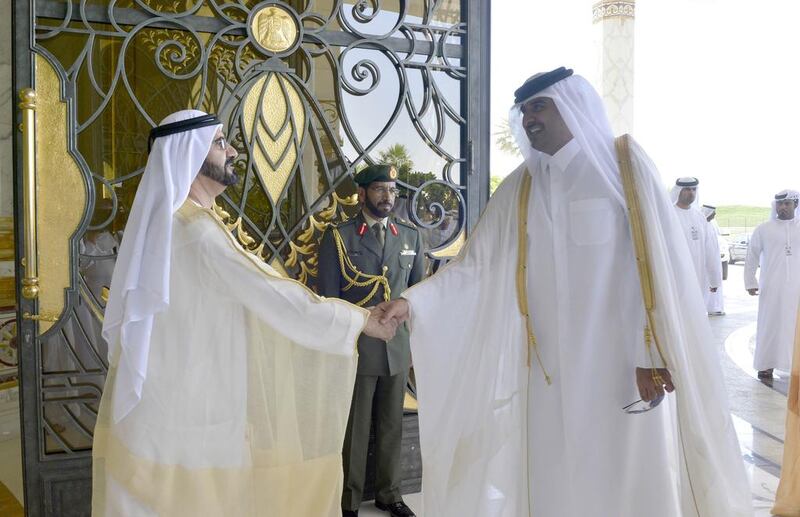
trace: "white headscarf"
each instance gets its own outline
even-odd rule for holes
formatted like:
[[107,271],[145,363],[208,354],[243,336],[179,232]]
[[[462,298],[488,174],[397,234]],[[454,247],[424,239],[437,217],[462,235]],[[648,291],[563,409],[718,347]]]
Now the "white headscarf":
[[[614,135],[601,98],[587,80],[578,75],[572,75],[542,90],[531,97],[549,97],[555,102],[560,114],[577,143],[610,186],[615,198],[624,205],[624,192],[619,174],[614,143]],[[510,108],[509,124],[530,172],[535,171],[538,167],[540,157],[542,153],[531,146],[522,123],[521,105],[530,99],[526,99]]]
[[[800,200],[800,192],[793,190],[787,189],[780,192],[776,194],[776,197],[781,196],[782,198],[785,194],[785,198],[781,199],[792,200],[796,201]],[[771,211],[770,218],[776,221],[778,217],[777,212],[777,199],[773,199],[771,203]]]
[[[117,377],[112,406],[114,421],[118,422],[133,409],[141,398],[143,384],[146,376],[152,326],[155,315],[166,310],[169,304],[170,266],[173,215],[187,199],[190,188],[208,153],[214,136],[221,125],[213,125],[157,138],[150,153],[128,220],[112,278],[109,299],[104,316],[103,335],[109,345],[109,362],[117,361]],[[169,115],[159,125],[195,118],[207,114],[196,110],[184,110]]]
[[[670,192],[670,199],[673,205],[677,204],[681,190],[687,187],[680,186],[676,183],[680,182],[683,183],[687,183],[691,180],[696,180],[696,178],[690,177],[683,177],[678,179],[671,189]],[[700,201],[700,189],[699,184],[695,186],[696,190],[696,194],[695,199],[689,207],[700,210],[701,206]]]

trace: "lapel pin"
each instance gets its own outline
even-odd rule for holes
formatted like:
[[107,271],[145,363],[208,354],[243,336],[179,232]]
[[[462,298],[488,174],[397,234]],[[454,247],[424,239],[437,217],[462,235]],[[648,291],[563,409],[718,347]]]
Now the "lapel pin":
[[393,236],[398,236],[398,231],[395,225],[393,225],[395,224],[390,222],[389,224],[390,230]]
[[367,224],[362,222],[357,232],[360,237],[363,237],[367,230]]

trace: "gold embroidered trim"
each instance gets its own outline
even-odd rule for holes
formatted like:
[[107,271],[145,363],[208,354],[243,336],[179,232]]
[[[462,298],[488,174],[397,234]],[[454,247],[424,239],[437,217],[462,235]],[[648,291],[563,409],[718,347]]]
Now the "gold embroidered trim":
[[337,303],[342,304],[350,308],[356,307],[357,311],[361,312],[364,317],[363,323],[358,335],[362,334],[366,327],[370,311],[361,307],[357,307],[350,303],[337,298],[325,298],[318,295],[301,282],[281,275],[276,272],[270,271],[271,267],[254,254],[243,249],[225,224],[215,210],[202,207],[190,201],[186,201],[179,210],[181,214],[192,220],[203,214],[207,216],[224,231],[226,238],[226,242],[238,253],[242,255],[251,263],[263,274],[273,279],[296,284],[302,287],[313,303]]
[[540,368],[548,385],[552,384],[551,379],[544,366],[540,355],[531,317],[529,313],[527,289],[527,222],[529,201],[531,186],[531,177],[526,169],[521,185],[518,206],[518,251],[516,281],[518,306],[520,312],[525,320],[527,339],[527,366],[531,368],[531,350],[533,350]]
[[655,329],[655,321],[654,317],[655,301],[653,282],[653,276],[650,263],[646,237],[643,225],[638,193],[633,171],[630,155],[629,135],[625,134],[615,139],[615,144],[618,163],[622,180],[638,271],[647,320],[645,327],[645,343],[652,362],[652,351],[651,342],[654,343],[665,368],[668,366]]

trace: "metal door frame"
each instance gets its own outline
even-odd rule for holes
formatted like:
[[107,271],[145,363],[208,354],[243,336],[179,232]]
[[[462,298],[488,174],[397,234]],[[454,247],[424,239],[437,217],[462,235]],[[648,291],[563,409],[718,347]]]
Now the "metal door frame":
[[[15,131],[13,140],[14,168],[13,181],[14,205],[16,258],[15,269],[18,306],[17,311],[20,373],[19,378],[22,448],[26,514],[31,516],[50,515],[66,515],[60,503],[90,497],[91,457],[88,453],[68,455],[57,458],[45,458],[40,455],[42,436],[42,416],[38,390],[40,357],[35,343],[37,323],[23,318],[23,313],[37,314],[37,302],[21,296],[24,252],[24,226],[23,186],[21,180],[23,140],[19,131]],[[466,130],[462,136],[462,157],[466,157],[466,168],[462,163],[466,192],[466,227],[468,231],[474,227],[489,198],[490,121],[489,104],[489,45],[491,0],[462,0],[462,21],[468,28],[465,49],[468,74],[462,85],[461,112],[467,119]],[[24,88],[34,87],[34,19],[37,4],[45,6],[48,0],[15,0],[12,5],[13,61],[12,69],[13,99],[16,106],[18,92]],[[13,123],[16,128],[20,122],[20,110],[15,107]]]

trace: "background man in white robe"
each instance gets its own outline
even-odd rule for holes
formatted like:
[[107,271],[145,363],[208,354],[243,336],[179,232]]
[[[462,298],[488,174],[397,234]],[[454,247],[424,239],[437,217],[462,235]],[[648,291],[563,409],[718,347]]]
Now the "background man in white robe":
[[[708,314],[714,316],[720,316],[725,315],[724,302],[724,282],[727,278],[727,271],[723,265],[722,272],[722,281],[717,291],[705,293],[706,306]],[[716,208],[712,206],[703,204],[701,209],[711,227],[717,239],[720,252],[720,260],[722,263],[723,253],[727,249],[728,243],[722,236],[722,231],[716,220]]]
[[[775,195],[771,219],[757,227],[750,238],[745,263],[744,273],[745,287],[751,296],[760,295],[754,361],[754,367],[758,372],[759,378],[771,379],[775,368],[788,372],[791,368],[796,319],[800,297],[800,224],[795,217],[799,194],[795,191],[785,190]],[[758,281],[755,273],[759,267],[760,271]]]
[[[463,251],[453,263],[384,306],[386,317],[410,318],[412,347],[418,388],[425,515],[501,517],[557,516],[640,517],[711,517],[752,515],[749,489],[727,405],[718,358],[696,284],[690,256],[675,215],[652,163],[634,142],[631,157],[653,276],[654,303],[651,318],[658,343],[645,338],[646,318],[613,134],[600,98],[586,80],[563,68],[532,77],[517,91],[510,122],[526,161],[496,191]],[[632,415],[621,409],[635,399],[658,400],[674,387],[676,393],[649,411]],[[639,402],[640,411],[656,405]],[[528,311],[533,328],[525,329]],[[526,212],[526,184],[531,185]]]
[[387,340],[395,333],[393,325],[381,325],[368,311],[339,300],[320,298],[299,283],[281,276],[259,258],[242,249],[212,208],[216,196],[237,180],[232,164],[237,151],[227,144],[217,117],[188,109],[169,116],[151,134],[152,149],[130,214],[113,275],[102,333],[109,344],[109,371],[96,425],[93,452],[93,515],[114,517],[247,516],[338,517],[342,478],[340,453],[355,374],[355,345],[360,332]]
[[693,177],[678,178],[671,192],[671,197],[674,203],[676,213],[690,251],[699,287],[705,302],[708,293],[716,293],[722,283],[722,273],[718,238],[713,228],[699,208],[697,197],[698,179]]

